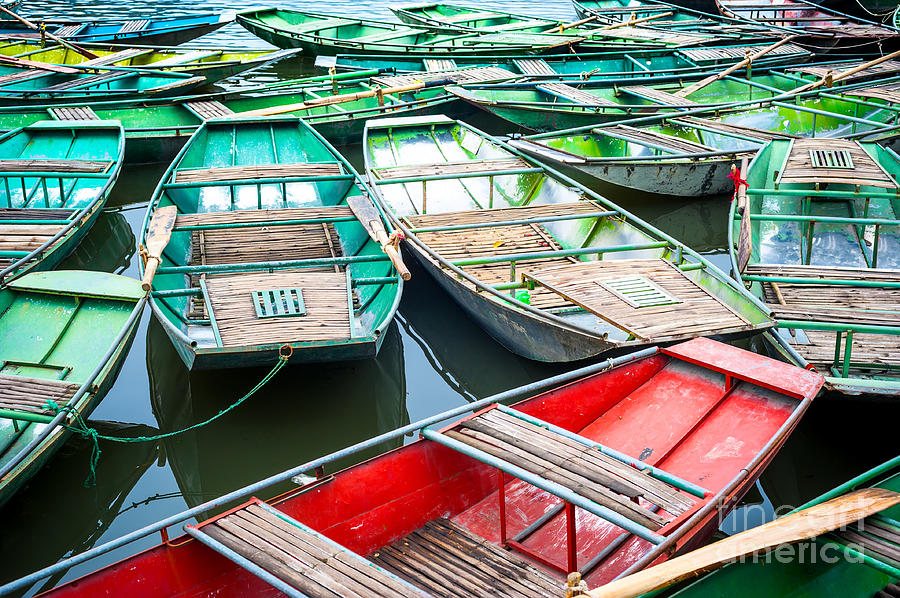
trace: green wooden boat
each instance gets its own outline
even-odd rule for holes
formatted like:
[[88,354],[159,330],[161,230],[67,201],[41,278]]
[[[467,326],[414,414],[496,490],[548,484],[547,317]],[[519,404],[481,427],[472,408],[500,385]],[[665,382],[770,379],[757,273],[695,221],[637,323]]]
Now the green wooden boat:
[[442,116],[371,120],[367,124],[363,147],[368,177],[380,201],[406,235],[411,251],[441,286],[487,332],[512,352],[538,361],[565,362],[594,357],[612,349],[670,342],[703,335],[733,336],[749,334],[771,327],[768,310],[700,255],[574,181],[522,156],[509,146],[465,124]]
[[458,31],[483,32],[511,32],[515,31],[537,33],[563,32],[581,35],[594,39],[608,35],[636,40],[660,42],[677,47],[703,45],[721,42],[726,39],[752,38],[769,39],[773,37],[772,31],[758,25],[752,26],[756,31],[733,32],[726,35],[718,24],[711,21],[704,32],[698,27],[676,30],[655,27],[656,23],[673,15],[674,10],[664,11],[638,19],[627,14],[623,19],[608,18],[601,19],[594,15],[587,15],[576,21],[564,21],[540,18],[481,7],[439,2],[396,7],[390,8],[400,20],[414,26],[426,26]]
[[99,73],[80,69],[73,73],[62,73],[44,69],[0,64],[0,104],[17,105],[33,102],[45,103],[82,102],[91,102],[98,99],[135,99],[143,97],[163,97],[184,93],[207,83],[205,77],[167,71],[143,72],[130,69],[103,69]]
[[[374,87],[390,83],[389,75],[377,79],[378,69],[351,74],[347,73],[285,81],[236,90],[140,101],[134,100],[100,101],[46,105],[0,106],[0,132],[51,118],[68,121],[89,119],[120,120],[126,131],[126,163],[169,162],[205,119],[243,112],[289,106],[287,113],[302,117],[331,141],[337,143],[355,143],[360,139],[365,119],[383,115],[422,114],[445,112],[461,115],[472,112],[471,108],[448,93],[440,85],[421,89],[383,93],[383,103],[379,102]],[[334,104],[325,103],[332,95],[343,95],[347,101]],[[512,75],[497,73],[500,79]],[[454,77],[444,73],[441,79]]]
[[878,118],[882,108],[868,103],[835,96],[837,90],[847,95],[851,89],[859,89],[857,95],[865,93],[864,89],[875,86],[866,79],[894,76],[878,81],[878,86],[892,85],[900,81],[896,76],[900,63],[893,63],[867,70],[839,81],[831,91],[812,90],[801,95],[799,101],[793,90],[817,80],[826,73],[849,70],[853,63],[836,62],[815,64],[780,70],[769,68],[754,70],[750,78],[731,75],[711,83],[696,91],[690,91],[694,82],[687,77],[649,77],[639,81],[611,80],[585,83],[540,81],[520,83],[474,84],[446,87],[447,91],[477,107],[516,125],[534,131],[550,131],[653,115],[662,117],[679,113],[734,109],[743,110],[778,97],[780,101],[802,102],[811,97],[829,99],[812,101],[819,109],[854,116]]
[[[200,127],[163,176],[148,209],[141,241],[146,243],[148,222],[157,210],[175,204],[178,214],[171,238],[153,282],[152,309],[190,370],[273,365],[281,354],[290,355],[291,362],[323,362],[375,357],[398,305],[403,283],[379,244],[373,241],[351,207],[358,201],[368,202],[370,191],[354,169],[317,133],[297,117],[261,118],[232,118],[209,120]],[[372,213],[386,223],[385,217],[369,202]]]
[[[413,56],[339,54],[333,57],[320,56],[316,61],[316,67],[328,72],[333,68],[340,72],[383,68],[388,65],[399,73],[430,72],[450,69],[495,66],[535,79],[561,78],[587,80],[621,79],[668,75],[705,75],[714,67],[728,67],[743,59],[747,51],[754,53],[766,48],[768,43],[750,43],[741,45],[709,47],[605,52],[580,52],[576,55],[568,54],[504,56],[457,56],[438,58]],[[794,44],[786,44],[754,61],[754,68],[805,63],[813,54]]]
[[[85,418],[91,413],[111,387],[133,340],[146,297],[138,280],[102,272],[63,270],[31,273],[10,283],[0,290],[0,400],[0,505],[6,501],[51,458],[72,433],[63,427],[51,425],[60,406]],[[62,412],[68,423],[72,420]]]
[[573,170],[595,181],[646,193],[686,197],[712,197],[734,193],[734,183],[729,177],[731,167],[745,157],[751,159],[765,143],[772,140],[811,137],[845,137],[856,138],[877,137],[881,143],[897,144],[900,130],[890,125],[890,119],[878,121],[826,113],[816,108],[785,104],[704,117],[692,116],[668,118],[656,124],[634,126],[615,123],[557,133],[552,132],[510,140],[513,147],[553,166]]
[[98,217],[121,169],[124,147],[124,132],[120,123],[115,121],[65,122],[41,121],[0,136],[0,175],[4,184],[0,188],[0,227],[3,243],[0,249],[0,283],[5,283],[29,271],[52,269],[77,246]]
[[[900,507],[893,507],[860,522],[845,530],[821,536],[812,540],[780,549],[766,555],[731,564],[711,573],[672,595],[672,598],[747,598],[755,597],[778,598],[843,598],[847,596],[894,596],[881,592],[889,584],[896,583],[900,575],[897,559]],[[895,457],[802,506],[808,508],[857,489],[872,487],[900,492],[900,457]]]
[[664,41],[627,38],[627,31],[614,35],[615,30],[600,33],[596,40],[577,33],[534,33],[518,31],[502,32],[463,32],[423,27],[410,27],[399,23],[311,12],[267,8],[247,10],[237,13],[237,21],[252,33],[260,38],[281,48],[301,48],[306,55],[333,55],[343,52],[362,54],[390,54],[450,57],[469,55],[532,54],[546,53],[575,46],[583,50],[596,50],[633,47],[657,47],[669,43],[677,45],[677,40]]
[[0,45],[0,56],[40,63],[86,67],[131,67],[149,71],[156,70],[178,72],[196,76],[203,76],[208,84],[257,68],[294,55],[296,50],[283,50],[277,51],[246,49],[227,50],[211,48],[151,47],[136,47],[102,44],[84,44],[79,46],[98,56],[94,59],[89,59],[84,55],[62,45],[41,45],[37,40],[17,40]]
[[831,388],[847,394],[900,395],[900,357],[896,350],[900,337],[900,175],[900,156],[876,144],[846,140],[820,139],[772,140],[756,155],[747,172],[746,202],[732,206],[731,249],[734,274],[774,310],[780,332],[772,338],[776,349],[796,363],[810,363],[824,374]]

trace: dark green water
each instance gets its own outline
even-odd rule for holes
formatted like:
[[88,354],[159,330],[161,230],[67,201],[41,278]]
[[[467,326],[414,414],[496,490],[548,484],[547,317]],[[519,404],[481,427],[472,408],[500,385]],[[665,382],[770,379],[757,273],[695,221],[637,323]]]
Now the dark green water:
[[[566,367],[534,363],[512,355],[478,329],[424,273],[416,269],[378,359],[364,362],[288,368],[246,404],[207,427],[158,443],[124,444],[103,443],[96,488],[83,488],[92,446],[75,439],[2,510],[4,526],[0,541],[0,581],[8,581],[214,497],[300,463],[427,416],[506,389],[565,371]],[[892,408],[885,404],[843,401],[821,397],[737,513],[724,522],[723,531],[736,531],[772,518],[773,507],[796,505],[897,453]],[[104,433],[133,436],[176,430],[212,416],[251,389],[267,370],[188,373],[162,330],[146,310],[132,348],[114,388],[90,418]],[[135,242],[150,195],[166,165],[128,167],[121,176],[107,210],[80,247],[62,267],[103,270],[137,277]],[[727,269],[726,232],[727,200],[650,199],[605,189],[609,197],[713,259],[716,264]],[[124,15],[122,2],[44,0],[25,4],[25,14],[35,15],[39,5],[46,15],[131,16],[183,11],[186,4],[160,0],[131,1]],[[387,2],[333,0],[311,3],[292,0],[281,5],[385,16]],[[575,18],[568,0],[551,0],[542,4],[490,1],[489,6],[562,18]],[[156,535],[68,572],[67,580],[159,542]],[[201,40],[206,44],[264,45],[236,25]],[[189,4],[190,11],[228,9],[228,1],[206,0]],[[270,79],[297,69],[290,64],[251,75],[257,79]],[[340,148],[358,165],[359,146]],[[502,134],[504,125],[479,121],[480,125]],[[286,490],[282,485],[259,495],[262,499]]]

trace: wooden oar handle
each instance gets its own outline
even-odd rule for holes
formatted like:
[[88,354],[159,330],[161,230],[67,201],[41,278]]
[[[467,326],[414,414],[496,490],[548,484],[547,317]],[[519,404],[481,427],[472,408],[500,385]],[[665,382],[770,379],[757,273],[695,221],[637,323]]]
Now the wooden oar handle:
[[383,250],[390,259],[395,269],[404,281],[408,281],[411,277],[411,273],[405,265],[399,252],[392,244],[389,243],[383,246]]
[[147,262],[142,280],[142,289],[145,291],[150,291],[152,287],[152,281],[155,275],[157,269],[161,263],[160,257],[150,256]]

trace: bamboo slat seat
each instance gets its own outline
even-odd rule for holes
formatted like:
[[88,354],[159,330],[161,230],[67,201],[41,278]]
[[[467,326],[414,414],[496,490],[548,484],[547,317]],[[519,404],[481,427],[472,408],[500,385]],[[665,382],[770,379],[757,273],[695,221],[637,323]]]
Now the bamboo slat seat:
[[52,107],[48,108],[48,113],[56,120],[100,120],[96,113],[88,106],[83,106],[79,107]]
[[272,575],[309,598],[404,598],[408,596],[428,596],[425,593],[285,514],[257,500],[253,500],[241,508],[197,526],[186,526],[186,532],[218,552],[223,546],[247,559],[256,567]]
[[565,99],[574,103],[592,106],[619,106],[619,104],[590,93],[587,91],[562,83],[548,83],[539,85],[536,88],[551,95]]
[[792,138],[796,139],[801,138],[801,136],[788,133],[765,130],[747,126],[728,123],[697,117],[681,117],[670,119],[670,122],[691,127],[695,125],[721,132],[726,134],[731,133],[753,138],[763,142],[770,141],[774,139],[787,139]]
[[0,208],[0,222],[7,220],[69,220],[77,210],[69,209],[26,208]]
[[[812,139],[796,139],[792,141],[785,164],[776,181],[777,184],[794,183],[842,183],[894,189],[898,187],[897,181],[855,141],[842,139],[814,138]],[[852,167],[846,168],[824,167],[815,167],[813,163],[811,153],[816,151],[839,152],[848,154],[852,161]]]
[[[748,321],[690,278],[675,266],[663,259],[629,259],[585,262],[553,266],[524,273],[524,277],[572,302],[638,338],[658,341],[710,334],[734,332],[750,327]],[[648,305],[636,305],[614,290],[613,286],[627,280],[633,280],[668,297],[666,302]]]
[[[900,71],[900,61],[896,60],[889,60],[870,67],[843,79],[844,82],[875,75],[886,75]],[[836,74],[835,68],[826,66],[805,66],[792,67],[789,71],[807,74],[819,77],[824,77],[830,73]],[[838,71],[845,70],[853,67],[852,63],[840,67]],[[861,60],[858,64],[862,64]]]
[[702,144],[670,135],[663,134],[652,131],[636,128],[625,125],[617,125],[596,130],[610,136],[640,144],[644,141],[652,146],[665,148],[673,153],[694,153],[713,152],[717,149]]
[[890,85],[881,85],[850,90],[843,91],[846,95],[860,97],[864,97],[880,99],[893,103],[900,103],[900,84],[892,84]]
[[43,69],[22,69],[22,70],[0,76],[0,86],[16,82],[23,81],[51,74],[51,72]]
[[150,23],[150,19],[136,19],[127,21],[123,24],[118,33],[127,33],[134,32],[142,30]]
[[418,82],[430,82],[448,79],[459,84],[499,81],[515,78],[516,74],[506,69],[498,67],[474,67],[445,71],[436,71],[432,73],[419,73],[380,77],[373,77],[371,81],[386,87],[396,87],[412,85]]
[[[106,66],[131,59],[153,52],[153,49],[147,48],[127,48],[116,52],[80,63],[79,66],[84,67],[93,67]],[[159,66],[159,63],[155,63],[154,66]]]
[[340,164],[330,162],[324,163],[273,164],[265,165],[248,165],[212,168],[202,168],[180,169],[175,172],[173,183],[203,183],[223,181],[251,181],[255,179],[272,178],[334,176],[344,174]]
[[[510,225],[448,231],[420,232],[416,233],[419,239],[443,258],[450,262],[469,259],[522,253],[548,252],[562,248],[558,242],[539,224],[514,224]],[[569,203],[449,213],[409,217],[405,220],[413,228],[462,225],[511,221],[581,213],[585,214],[604,212],[602,208],[591,202]],[[496,263],[459,266],[483,283],[491,285],[511,282],[510,263]],[[562,297],[545,289],[537,288],[529,292],[531,305],[542,309],[575,308],[574,304]],[[555,258],[521,260],[516,262],[515,273],[517,281],[523,273],[554,264],[562,265],[578,262],[576,257],[557,257]]]
[[423,59],[423,64],[427,72],[443,71],[455,69],[457,68],[457,63],[452,59],[427,58]]
[[82,29],[86,25],[82,24],[75,24],[63,26],[58,29],[54,32],[54,35],[64,38],[73,35]]
[[522,73],[530,75],[559,75],[544,59],[535,58],[533,59],[519,59],[513,60],[513,63],[520,69]]
[[809,280],[806,284],[795,282],[762,282],[765,302],[774,310],[777,319],[834,322],[848,322],[870,325],[900,326],[900,289],[895,288],[862,286],[857,287],[822,283],[823,279],[869,282],[900,282],[900,270],[890,270],[790,265],[749,265],[746,274],[761,276]]
[[86,160],[64,159],[5,159],[0,161],[0,176],[4,172],[64,173],[105,173],[114,162],[107,160]]
[[106,83],[128,75],[126,73],[114,70],[84,77],[75,76],[67,81],[46,87],[45,90],[50,91],[62,91],[86,87],[92,87]]
[[537,567],[515,553],[504,549],[471,532],[447,519],[442,518],[428,522],[424,526],[374,553],[369,559],[396,575],[436,596],[447,598],[480,598],[487,596],[501,598],[543,598],[560,595],[564,581],[555,577],[542,568]]
[[[729,46],[727,47],[707,47],[678,49],[676,53],[695,61],[705,61],[737,58],[744,59],[746,48],[739,46]],[[799,55],[808,55],[809,51],[793,43],[790,43],[768,51],[765,56],[760,58],[761,61],[770,56]]]
[[653,101],[658,104],[682,106],[685,105],[698,105],[694,101],[657,89],[641,85],[622,87],[619,91]]
[[200,101],[186,102],[184,106],[201,118],[205,120],[221,117],[226,117],[234,113],[232,110],[220,102],[214,101]]
[[478,173],[482,172],[487,173],[501,171],[515,171],[533,168],[531,164],[521,158],[498,158],[427,164],[378,168],[373,170],[380,180],[403,179],[407,178]]
[[[345,340],[351,337],[348,279],[345,272],[293,272],[277,271],[273,273],[248,273],[207,278],[204,284],[212,313],[208,315],[215,322],[223,347],[231,347],[309,341]],[[252,296],[252,292],[277,289],[301,289],[306,314],[282,317],[259,318]]]
[[67,404],[79,388],[79,384],[49,379],[42,379],[19,376],[0,375],[0,409],[34,414],[49,415],[55,415],[54,411],[49,406],[48,401],[52,401],[61,407]]

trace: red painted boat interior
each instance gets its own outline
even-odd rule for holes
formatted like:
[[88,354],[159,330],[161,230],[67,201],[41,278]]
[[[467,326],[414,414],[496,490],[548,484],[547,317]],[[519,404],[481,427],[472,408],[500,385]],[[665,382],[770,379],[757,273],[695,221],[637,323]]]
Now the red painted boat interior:
[[[704,339],[679,345],[671,354],[661,354],[575,382],[516,404],[516,409],[612,447],[709,490],[706,499],[697,499],[694,511],[732,480],[764,447],[801,402],[773,389],[803,390],[805,396],[814,396],[821,385],[821,376],[791,367],[789,373],[804,378],[797,382],[779,362]],[[281,510],[361,555],[367,555],[439,517],[448,517],[469,530],[492,541],[499,541],[498,470],[433,442],[420,440],[340,472],[310,489],[298,489],[273,502]],[[196,541],[189,541],[175,547],[162,544],[50,592],[59,595],[199,596],[278,595],[277,591]],[[555,497],[508,476],[505,489],[508,536],[513,536],[560,501]],[[578,563],[583,564],[624,531],[577,508]],[[561,566],[566,560],[565,514],[559,514],[525,541],[526,546]],[[650,544],[632,537],[587,576],[591,588],[609,579],[640,558]],[[678,543],[703,540],[714,532],[718,524],[715,511]],[[731,370],[736,378],[752,378],[769,388],[741,380],[727,393],[725,371]],[[756,468],[729,498],[735,499],[749,488],[761,470]],[[692,514],[691,510],[658,532],[666,536]],[[698,365],[707,355],[717,372]]]

